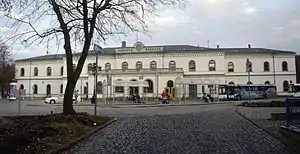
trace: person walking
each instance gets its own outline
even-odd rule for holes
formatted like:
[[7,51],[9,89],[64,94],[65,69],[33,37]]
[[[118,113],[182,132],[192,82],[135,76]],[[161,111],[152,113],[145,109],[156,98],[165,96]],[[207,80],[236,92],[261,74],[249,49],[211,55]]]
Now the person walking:
[[165,91],[166,90],[164,90],[161,95],[162,95],[162,104],[167,104],[168,100],[167,99],[167,95]]
[[74,94],[75,96],[75,104],[79,103],[78,102],[78,90],[75,90]]

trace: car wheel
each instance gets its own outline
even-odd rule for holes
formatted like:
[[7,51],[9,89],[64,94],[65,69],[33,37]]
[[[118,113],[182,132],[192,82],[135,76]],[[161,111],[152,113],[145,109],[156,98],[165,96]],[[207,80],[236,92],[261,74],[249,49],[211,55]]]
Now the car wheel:
[[237,100],[241,100],[241,96],[237,96]]
[[56,104],[55,100],[51,100],[50,103],[51,104]]

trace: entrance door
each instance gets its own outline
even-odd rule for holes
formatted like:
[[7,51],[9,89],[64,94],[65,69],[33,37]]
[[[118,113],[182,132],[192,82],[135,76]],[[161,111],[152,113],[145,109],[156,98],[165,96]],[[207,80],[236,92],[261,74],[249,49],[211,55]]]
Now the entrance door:
[[137,87],[130,87],[130,94],[131,96],[134,92],[134,94],[139,94],[139,88]]
[[189,99],[196,99],[197,97],[197,85],[189,85]]

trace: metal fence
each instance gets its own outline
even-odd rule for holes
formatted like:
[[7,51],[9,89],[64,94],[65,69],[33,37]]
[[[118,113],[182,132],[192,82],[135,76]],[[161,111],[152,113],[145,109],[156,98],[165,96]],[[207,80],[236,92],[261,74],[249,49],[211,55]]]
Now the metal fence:
[[286,122],[287,127],[291,127],[291,126],[295,127],[300,128],[300,98],[287,98],[286,101],[286,118],[287,124]]

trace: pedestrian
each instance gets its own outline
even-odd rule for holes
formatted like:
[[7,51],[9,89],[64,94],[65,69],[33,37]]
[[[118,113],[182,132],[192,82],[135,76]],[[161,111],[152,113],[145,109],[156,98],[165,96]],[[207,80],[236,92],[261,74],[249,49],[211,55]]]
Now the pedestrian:
[[205,102],[205,103],[209,103],[208,100],[207,94],[205,93],[203,93],[203,97],[202,97]]
[[162,95],[162,104],[166,104],[167,102],[167,95],[165,91],[166,90],[164,90],[161,95]]
[[74,94],[75,96],[75,104],[78,103],[78,90],[75,90]]
[[212,94],[207,94],[208,99],[213,103],[214,102],[214,98],[210,95]]
[[132,94],[133,103],[136,103],[136,95],[137,94],[133,93]]
[[94,104],[95,104],[95,95],[93,95],[91,99],[91,103]]
[[136,99],[137,103],[141,103],[141,100],[139,94],[137,92],[136,97]]

